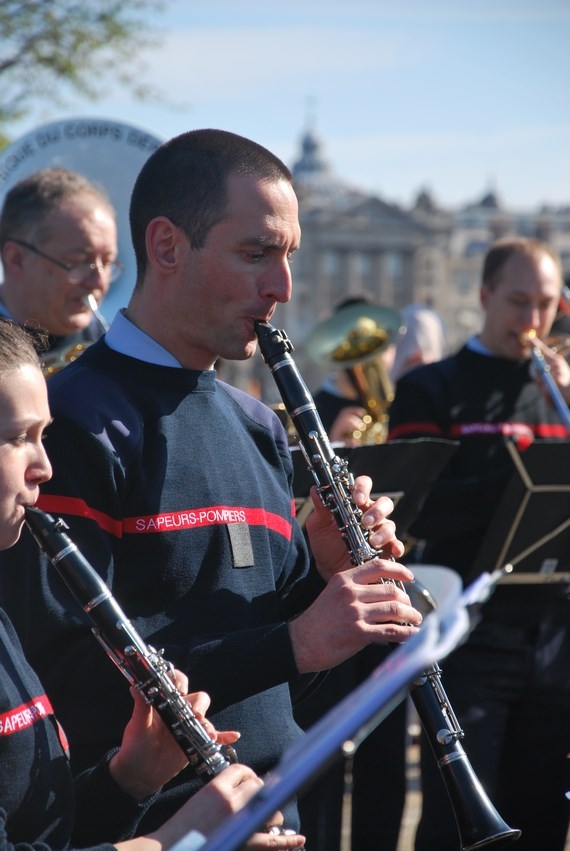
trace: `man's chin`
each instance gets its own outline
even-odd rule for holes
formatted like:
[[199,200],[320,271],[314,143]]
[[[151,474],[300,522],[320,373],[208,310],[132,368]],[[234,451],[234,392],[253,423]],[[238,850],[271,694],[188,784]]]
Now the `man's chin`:
[[65,324],[61,324],[57,332],[54,331],[50,332],[57,336],[71,336],[84,331],[90,324],[93,316],[81,314],[71,316]]
[[243,343],[239,343],[234,346],[227,346],[225,353],[220,355],[224,360],[233,361],[243,361],[251,359],[254,355],[257,349],[257,340],[249,341],[244,344]]
[[248,344],[243,355],[240,359],[245,360],[251,359],[255,354],[257,350],[257,339]]

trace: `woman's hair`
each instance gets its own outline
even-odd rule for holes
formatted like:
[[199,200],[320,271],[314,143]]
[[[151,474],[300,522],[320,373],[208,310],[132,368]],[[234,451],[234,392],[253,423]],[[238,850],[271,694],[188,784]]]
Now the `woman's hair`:
[[25,365],[32,365],[41,368],[38,352],[38,348],[43,343],[40,335],[37,339],[21,326],[6,318],[0,316],[0,380],[4,373],[21,367]]

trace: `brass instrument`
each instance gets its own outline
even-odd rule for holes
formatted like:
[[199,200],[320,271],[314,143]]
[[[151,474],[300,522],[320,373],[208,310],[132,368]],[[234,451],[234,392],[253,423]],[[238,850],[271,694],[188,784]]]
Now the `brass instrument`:
[[[74,361],[91,343],[91,341],[83,341],[61,348],[52,350],[40,356],[41,366],[43,374],[46,379],[59,371],[68,364]],[[90,292],[83,300],[90,309],[98,321],[104,333],[109,329],[109,325],[100,310],[95,296]]]
[[296,431],[292,421],[286,410],[285,405],[281,402],[269,406],[278,417],[287,434],[288,442],[291,447],[297,444]]
[[530,351],[532,364],[543,381],[552,402],[565,426],[570,434],[570,410],[558,386],[552,376],[550,368],[541,350],[534,341],[538,338],[535,329],[530,329],[520,335],[521,343],[529,347]]
[[394,396],[394,389],[383,360],[384,353],[403,330],[401,316],[396,310],[358,302],[339,309],[332,317],[317,325],[306,341],[306,352],[313,361],[330,369],[344,369],[357,395],[358,400],[367,413],[363,418],[363,428],[354,431],[350,436],[359,445],[383,443],[386,439],[388,427],[388,410]]
[[84,301],[91,310],[93,314],[99,322],[104,332],[109,331],[109,325],[106,320],[104,316],[99,308],[99,305],[93,293],[89,293],[84,299]]
[[47,379],[75,360],[92,343],[88,342],[81,342],[59,349],[52,350],[40,356],[41,367],[44,377]]
[[559,354],[567,358],[570,351],[570,335],[566,334],[557,334],[549,337],[543,342],[557,354]]

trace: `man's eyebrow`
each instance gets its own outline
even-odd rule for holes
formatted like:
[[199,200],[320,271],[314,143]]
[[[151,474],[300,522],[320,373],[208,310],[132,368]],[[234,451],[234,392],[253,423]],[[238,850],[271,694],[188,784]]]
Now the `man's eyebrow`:
[[[286,247],[286,240],[277,240],[269,237],[261,236],[253,240],[253,241],[265,248],[274,249],[281,249]],[[300,247],[298,243],[294,245],[289,249],[291,253],[295,251]]]
[[273,238],[265,236],[259,236],[255,241],[260,245],[264,247],[271,248],[279,248],[283,246],[283,241],[279,241]]

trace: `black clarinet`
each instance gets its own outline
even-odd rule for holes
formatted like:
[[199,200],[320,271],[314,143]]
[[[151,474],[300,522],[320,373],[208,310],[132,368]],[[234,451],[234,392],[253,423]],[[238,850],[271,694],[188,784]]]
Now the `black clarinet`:
[[27,507],[25,511],[27,525],[40,548],[58,571],[73,595],[93,623],[92,632],[119,670],[157,712],[180,746],[197,774],[205,782],[238,760],[233,748],[217,744],[209,735],[172,679],[173,665],[163,658],[162,653],[144,642],[114,598],[109,588],[67,535],[68,527],[61,518],[56,519],[36,507]]
[[[368,542],[368,534],[361,522],[362,513],[352,499],[353,478],[346,461],[336,454],[323,427],[313,399],[290,354],[293,347],[286,334],[266,322],[256,321],[255,328],[261,353],[271,371],[286,409],[296,429],[299,445],[315,483],[322,503],[332,512],[353,564],[360,565],[380,555]],[[491,847],[500,848],[519,838],[520,830],[510,828],[501,817],[489,799],[475,773],[461,744],[464,735],[441,683],[441,669],[437,663],[429,667],[412,687],[411,696],[442,775],[453,809],[460,837],[462,851]],[[404,583],[396,583],[404,590]]]

